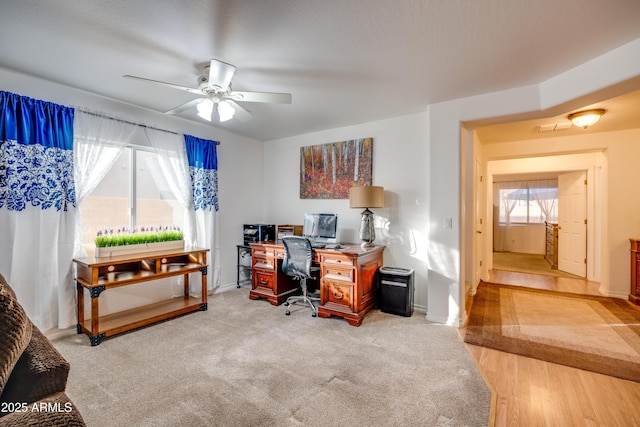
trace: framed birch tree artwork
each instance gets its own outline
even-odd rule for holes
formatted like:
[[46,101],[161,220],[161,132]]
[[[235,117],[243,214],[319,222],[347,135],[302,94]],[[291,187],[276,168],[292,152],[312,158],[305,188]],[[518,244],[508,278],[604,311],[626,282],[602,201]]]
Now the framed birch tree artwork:
[[300,199],[349,199],[349,188],[355,185],[372,185],[372,167],[373,137],[302,147],[300,153]]

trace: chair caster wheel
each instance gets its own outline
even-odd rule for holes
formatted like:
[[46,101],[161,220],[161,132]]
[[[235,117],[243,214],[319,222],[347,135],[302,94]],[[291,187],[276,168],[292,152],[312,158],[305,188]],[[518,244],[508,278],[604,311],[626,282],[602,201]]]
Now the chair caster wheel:
[[289,304],[286,300],[283,305],[285,306],[289,306]]
[[285,313],[286,316],[287,314],[287,316],[291,314],[289,310],[288,309]]
[[312,313],[312,317],[317,317],[317,314],[316,313]]

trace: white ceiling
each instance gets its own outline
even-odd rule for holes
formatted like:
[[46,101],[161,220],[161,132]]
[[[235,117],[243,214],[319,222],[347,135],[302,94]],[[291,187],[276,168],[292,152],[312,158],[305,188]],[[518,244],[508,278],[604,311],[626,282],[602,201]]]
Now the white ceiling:
[[[293,94],[293,105],[242,104],[255,116],[248,124],[235,120],[215,125],[241,135],[267,140],[423,111],[432,103],[538,83],[640,37],[640,0],[217,0],[66,0],[14,1],[2,0],[0,7],[0,66],[163,113],[195,97],[186,92],[122,78],[125,73],[193,87],[202,65],[215,58],[235,65],[238,70],[232,83],[235,90],[286,92]],[[200,121],[194,112],[183,117]]]

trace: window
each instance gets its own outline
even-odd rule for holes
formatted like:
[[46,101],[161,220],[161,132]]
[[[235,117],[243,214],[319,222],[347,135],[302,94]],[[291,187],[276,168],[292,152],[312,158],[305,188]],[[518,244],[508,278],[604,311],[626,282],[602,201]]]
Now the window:
[[116,233],[118,229],[139,227],[176,225],[182,228],[184,221],[184,209],[175,198],[166,181],[160,167],[156,154],[151,150],[138,147],[127,147],[96,188],[81,204],[80,209],[82,224],[83,245],[88,254],[92,255],[94,251],[94,238],[99,230],[113,229]]
[[557,222],[558,218],[558,199],[557,180],[546,180],[542,181],[529,181],[502,183],[497,184],[498,189],[499,211],[499,220],[501,224],[512,224],[516,223],[529,224],[540,224],[546,221],[551,222]]

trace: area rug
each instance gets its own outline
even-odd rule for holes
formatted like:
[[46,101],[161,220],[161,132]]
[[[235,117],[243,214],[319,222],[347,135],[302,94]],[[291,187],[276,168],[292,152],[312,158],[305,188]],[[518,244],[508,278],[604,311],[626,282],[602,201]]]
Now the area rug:
[[467,343],[574,367],[634,381],[640,382],[640,311],[625,300],[535,289],[491,283],[481,282],[474,297],[464,340]]

